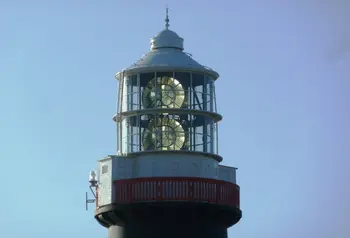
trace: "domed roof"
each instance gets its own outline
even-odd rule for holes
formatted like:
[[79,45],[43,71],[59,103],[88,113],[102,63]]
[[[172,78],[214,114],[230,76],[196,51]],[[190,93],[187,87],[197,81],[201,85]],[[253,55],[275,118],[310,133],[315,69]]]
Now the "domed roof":
[[170,29],[165,29],[159,33],[154,37],[151,40],[151,50],[153,50],[161,48],[176,48],[181,50],[185,49],[183,47],[183,38],[179,37],[179,35],[173,31],[169,30]]
[[[211,75],[215,80],[219,77],[218,73],[207,67],[202,65],[193,59],[190,54],[183,52],[184,48],[183,45],[184,39],[180,37],[177,33],[173,31],[168,29],[169,25],[169,19],[167,13],[165,29],[160,32],[154,37],[152,38],[150,43],[151,47],[151,51],[147,53],[139,60],[129,67],[123,70],[123,72],[129,74],[138,73],[161,70],[170,70],[168,71],[182,70],[200,72]],[[119,78],[119,72],[116,77]]]

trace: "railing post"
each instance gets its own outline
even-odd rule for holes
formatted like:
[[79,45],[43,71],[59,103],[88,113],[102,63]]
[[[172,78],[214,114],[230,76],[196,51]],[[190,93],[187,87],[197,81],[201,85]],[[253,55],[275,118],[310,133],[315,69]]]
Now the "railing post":
[[193,181],[189,181],[188,186],[188,198],[191,202],[193,200],[194,196]]
[[131,181],[130,183],[126,183],[124,187],[123,185],[124,189],[126,189],[126,197],[127,201],[131,202],[130,203],[134,202],[135,196],[135,188],[133,183]]

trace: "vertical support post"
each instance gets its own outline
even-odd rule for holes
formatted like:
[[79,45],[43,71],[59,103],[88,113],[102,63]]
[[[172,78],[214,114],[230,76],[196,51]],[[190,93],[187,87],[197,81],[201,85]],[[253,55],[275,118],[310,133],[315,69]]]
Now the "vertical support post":
[[[193,145],[193,140],[195,136],[194,137],[193,130],[193,115],[189,115],[190,124],[189,127],[189,150],[192,151],[194,150]],[[193,109],[193,105],[192,96],[193,98],[192,91],[192,73],[190,73],[190,83],[188,88],[189,102],[189,109]]]
[[[142,136],[141,119],[142,115],[138,115],[137,117],[138,135],[138,139],[139,151],[143,150],[142,149]],[[137,76],[137,80],[138,96],[138,110],[141,110],[142,108],[142,102],[141,97],[142,99],[141,84],[140,79],[140,75],[138,72]]]
[[[207,76],[203,76],[202,92],[202,96],[203,110],[206,111],[207,111]],[[204,120],[203,131],[202,139],[203,137],[203,152],[209,152],[207,151],[208,147],[208,132],[207,128],[208,120],[205,116]]]
[[[124,80],[125,80],[124,76],[124,72],[122,72],[121,75],[121,89],[119,93],[120,93],[119,100],[120,98],[120,113],[123,112],[123,104],[124,96],[125,84]],[[122,117],[118,118],[119,130],[119,137],[118,139],[119,147],[118,147],[121,153],[123,153],[123,140],[122,136],[123,134],[123,130]]]
[[[133,132],[134,126],[134,117],[130,117],[129,124],[129,131],[128,135],[129,141],[129,147],[128,152],[134,152],[134,130]],[[129,110],[134,110],[134,89],[134,84],[136,80],[135,81],[135,77],[137,76],[133,75],[129,78],[130,97],[129,98],[130,102],[130,106]]]
[[[214,151],[214,143],[216,143],[216,136],[213,134],[215,133],[214,130],[215,122],[213,119],[210,123],[210,153],[216,154],[216,151]],[[213,80],[212,78],[208,76],[209,94],[209,108],[210,112],[214,112],[213,103],[213,97],[214,99],[213,90]]]
[[[132,118],[128,117],[126,118],[125,119],[125,125],[124,129],[126,129],[126,134],[124,134],[123,141],[124,141],[125,151],[123,150],[124,154],[126,151],[126,153],[130,152],[130,129],[131,125],[130,120]],[[127,92],[126,99],[127,100],[126,105],[127,106],[126,111],[130,111],[131,103],[131,87],[132,87],[131,83],[132,76],[127,76],[125,80],[126,80],[125,83]]]
[[[155,84],[154,86],[155,94],[156,99],[158,96],[158,89],[157,87],[158,85],[157,72],[154,72]],[[158,150],[158,139],[157,132],[154,132],[152,133],[156,133],[155,138],[154,150]],[[155,116],[155,120],[157,120],[158,119],[158,115],[153,115]],[[155,103],[155,108],[157,108],[157,100],[155,100],[156,104]]]

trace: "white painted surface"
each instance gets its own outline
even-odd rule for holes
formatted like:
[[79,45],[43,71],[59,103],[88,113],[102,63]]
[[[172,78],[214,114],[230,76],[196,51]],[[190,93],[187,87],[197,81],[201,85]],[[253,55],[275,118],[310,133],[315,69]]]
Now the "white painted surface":
[[133,158],[123,157],[113,157],[113,180],[148,177],[196,177],[218,179],[218,163],[216,160],[196,154],[182,154],[153,154],[141,155]]
[[132,158],[122,157],[123,156],[119,157],[113,157],[112,160],[112,176],[113,180],[128,179],[133,178],[133,166],[134,162]]
[[222,180],[236,184],[236,170],[238,169],[231,167],[219,165],[219,177],[218,179]]
[[99,162],[99,172],[98,195],[98,205],[101,206],[108,204],[110,204],[112,200],[112,159],[108,159]]
[[122,238],[123,236],[123,229],[124,229],[123,227],[114,225],[114,226],[109,227],[108,230],[108,238]]

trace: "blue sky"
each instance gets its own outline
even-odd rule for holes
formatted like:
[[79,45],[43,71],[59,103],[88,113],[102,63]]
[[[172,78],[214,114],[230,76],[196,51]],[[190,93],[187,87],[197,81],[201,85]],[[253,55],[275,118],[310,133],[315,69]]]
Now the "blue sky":
[[83,237],[88,238],[107,237],[107,231],[93,219],[93,205],[86,213],[84,201],[89,170],[97,166],[97,160],[115,152],[116,140],[115,126],[111,118],[116,109],[117,83],[113,78],[116,72],[134,62],[149,49],[149,39],[164,28],[164,9],[167,3],[170,8],[170,28],[184,38],[185,50],[201,63],[217,70],[221,76],[216,84],[218,107],[224,118],[220,125],[220,153],[224,158],[224,164],[238,167],[238,181],[241,187],[241,206],[244,215],[240,223],[229,230],[229,237],[252,238],[260,237],[311,238],[348,238],[350,231],[350,174],[350,109],[350,2],[345,0],[256,1],[202,1],[158,0],[150,1],[86,0],[82,1],[2,0],[0,4],[0,95],[1,117],[0,151],[2,191],[1,196],[0,237],[61,238]]

